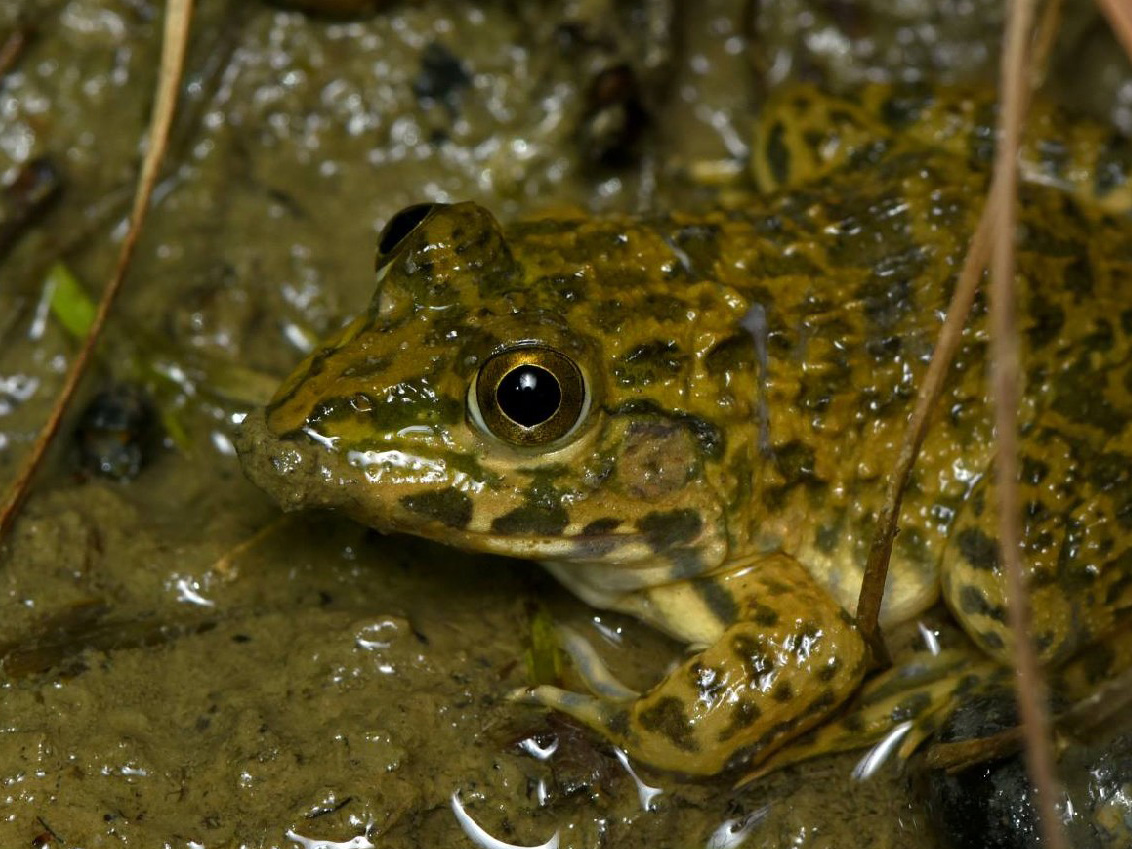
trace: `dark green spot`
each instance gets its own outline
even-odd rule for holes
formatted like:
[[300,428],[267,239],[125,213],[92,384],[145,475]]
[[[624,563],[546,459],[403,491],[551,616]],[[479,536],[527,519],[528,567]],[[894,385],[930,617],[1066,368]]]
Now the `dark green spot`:
[[838,657],[833,657],[823,666],[816,673],[818,680],[824,683],[827,683],[833,680],[841,669],[842,665],[841,661]]
[[668,511],[657,511],[644,515],[635,525],[643,533],[650,548],[655,552],[660,552],[695,540],[702,529],[703,523],[698,511],[688,508],[681,508]]
[[881,107],[880,117],[891,129],[901,129],[917,121],[923,108],[931,99],[926,93],[910,90],[897,89],[893,94]]
[[985,616],[999,622],[1006,622],[1006,609],[1000,605],[992,605],[978,588],[972,585],[964,585],[959,592],[958,601],[961,611],[968,614]]
[[1022,481],[1035,486],[1041,483],[1045,479],[1049,472],[1049,465],[1045,462],[1039,459],[1024,455],[1021,459],[1021,471],[1020,476]]
[[998,651],[1004,648],[1005,644],[1001,636],[997,631],[980,631],[977,636],[978,641],[986,648],[993,651]]
[[958,532],[956,539],[961,555],[974,568],[985,571],[990,571],[996,569],[998,565],[998,557],[997,542],[980,529],[973,527],[967,527]]
[[672,566],[671,579],[676,580],[681,580],[699,575],[704,572],[703,556],[700,550],[694,546],[682,546],[669,549],[664,553],[664,557]]
[[399,502],[405,509],[453,528],[461,529],[467,526],[473,514],[472,500],[464,493],[449,486],[449,488],[403,496]]
[[507,535],[558,536],[566,526],[569,518],[565,509],[558,504],[548,504],[530,503],[517,508],[493,520],[491,527],[494,532]]
[[757,722],[763,713],[757,703],[751,699],[743,699],[736,702],[731,709],[728,725],[719,733],[718,741],[724,742],[730,739],[743,730],[749,728]]
[[1092,365],[1089,355],[1085,355],[1060,372],[1053,379],[1054,393],[1052,408],[1074,422],[1094,426],[1112,435],[1121,434],[1128,420],[1127,412],[1113,404],[1103,391],[1105,376]]
[[620,362],[611,369],[617,381],[624,386],[647,386],[659,381],[673,378],[681,373],[688,358],[682,353],[678,345],[672,341],[658,340],[638,345],[619,358]]
[[765,605],[756,603],[751,613],[751,619],[757,624],[768,627],[777,624],[779,618],[779,614],[775,609]]
[[712,347],[703,360],[709,374],[716,376],[733,371],[755,370],[755,347],[749,333],[741,333],[725,338]]
[[816,549],[825,554],[829,554],[833,552],[837,546],[840,538],[839,530],[836,526],[822,525],[817,528],[814,541]]
[[808,481],[814,479],[815,459],[815,453],[813,448],[798,440],[794,440],[774,448],[775,463],[780,473],[788,486]]
[[699,747],[694,738],[693,728],[687,717],[682,701],[673,695],[658,699],[655,703],[640,711],[637,722],[645,729],[663,736],[678,748],[690,752],[697,752]]
[[679,252],[681,266],[689,278],[695,280],[712,279],[719,256],[720,250],[719,228],[715,226],[686,226],[676,232],[673,237]]
[[739,607],[733,595],[726,588],[712,578],[692,581],[692,586],[708,608],[718,621],[725,624],[729,624],[737,621],[739,614]]
[[696,691],[700,699],[713,704],[725,688],[725,674],[723,670],[718,668],[707,666],[701,663],[693,663],[689,669],[690,680],[691,685]]
[[731,647],[734,654],[743,666],[747,676],[749,684],[757,686],[759,679],[771,672],[774,668],[774,663],[767,653],[767,646],[763,640],[753,638],[740,634],[733,637],[731,641]]
[[1063,279],[1064,288],[1076,296],[1076,300],[1080,301],[1094,292],[1095,283],[1092,268],[1087,256],[1078,256],[1066,266]]
[[1105,643],[1101,643],[1080,654],[1080,663],[1087,680],[1091,684],[1096,684],[1108,677],[1113,671],[1111,667],[1117,658],[1114,649]]
[[621,524],[621,520],[610,517],[595,520],[588,523],[582,528],[581,533],[584,536],[602,535],[613,531]]

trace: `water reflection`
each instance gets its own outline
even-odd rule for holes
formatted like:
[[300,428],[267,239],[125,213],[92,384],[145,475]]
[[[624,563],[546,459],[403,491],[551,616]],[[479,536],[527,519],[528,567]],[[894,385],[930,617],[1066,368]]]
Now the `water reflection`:
[[469,839],[481,849],[559,849],[559,832],[556,830],[552,837],[545,843],[530,847],[505,842],[491,835],[478,824],[465,810],[459,796],[459,791],[455,790],[451,797],[451,807],[459,825]]
[[852,777],[857,780],[867,779],[876,773],[892,755],[897,749],[900,743],[912,728],[914,724],[912,720],[905,720],[897,725],[880,741],[866,753],[853,769]]
[[731,818],[724,821],[712,834],[705,845],[705,849],[734,849],[744,843],[754,829],[766,817],[769,807],[763,806],[744,816]]
[[357,836],[347,841],[332,841],[305,837],[290,829],[285,832],[286,837],[304,849],[376,849],[375,845],[364,835]]
[[643,810],[648,811],[653,810],[652,801],[664,792],[662,788],[655,787],[648,785],[640,778],[632,767],[625,752],[619,748],[614,747],[614,753],[626,771],[636,784],[641,805]]
[[938,637],[938,632],[927,627],[922,621],[918,621],[917,626],[920,634],[928,651],[933,655],[938,655],[941,649]]
[[540,745],[537,739],[533,737],[528,737],[519,742],[520,749],[540,761],[544,761],[550,758],[557,750],[559,745],[559,741],[556,737],[551,740],[551,742],[544,746]]

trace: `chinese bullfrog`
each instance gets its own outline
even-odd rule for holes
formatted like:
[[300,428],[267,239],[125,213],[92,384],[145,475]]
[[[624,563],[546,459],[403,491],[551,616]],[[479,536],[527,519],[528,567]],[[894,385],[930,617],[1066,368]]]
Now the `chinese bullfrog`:
[[[591,674],[593,696],[538,686],[527,699],[572,714],[649,765],[688,774],[709,774],[763,760],[787,740],[817,725],[859,688],[866,671],[866,651],[851,618],[885,483],[986,192],[994,115],[985,98],[873,87],[843,99],[799,88],[768,109],[761,122],[755,169],[766,189],[741,208],[640,218],[559,213],[503,226],[476,202],[413,205],[394,216],[379,238],[376,291],[368,309],[315,349],[243,428],[237,443],[246,473],[286,509],[329,506],[384,532],[413,533],[454,547],[537,560],[588,604],[637,616],[692,647],[692,653],[645,694],[624,692]],[[1044,663],[1057,665],[1117,627],[1132,601],[1132,225],[1125,216],[1127,145],[1097,129],[1074,129],[1038,109],[1024,161],[1017,262],[1026,391],[1020,412],[1025,559],[1033,594],[1035,640]],[[886,623],[909,619],[942,597],[974,642],[989,656],[1007,661],[1011,646],[995,532],[985,306],[978,302],[904,499],[883,614]]]

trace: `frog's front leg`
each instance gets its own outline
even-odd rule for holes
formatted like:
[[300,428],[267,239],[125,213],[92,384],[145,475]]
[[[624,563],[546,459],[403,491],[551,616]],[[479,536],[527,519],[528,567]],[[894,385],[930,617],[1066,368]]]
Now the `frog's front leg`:
[[527,692],[523,699],[564,712],[594,729],[644,764],[685,774],[711,774],[761,760],[791,738],[816,725],[856,689],[865,672],[865,648],[847,613],[822,590],[798,562],[782,553],[748,558],[703,576],[629,593],[608,606],[630,613],[685,640],[710,643],[676,667],[649,691],[632,700],[601,699],[542,685]]

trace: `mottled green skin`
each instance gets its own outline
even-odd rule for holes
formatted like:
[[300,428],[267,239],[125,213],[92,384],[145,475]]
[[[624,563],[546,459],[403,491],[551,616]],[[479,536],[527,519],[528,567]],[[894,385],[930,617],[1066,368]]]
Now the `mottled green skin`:
[[[615,704],[541,687],[533,699],[577,715],[648,763],[684,772],[706,773],[758,758],[822,718],[853,691],[864,673],[863,648],[841,607],[852,608],[888,472],[986,190],[985,156],[956,156],[953,132],[938,146],[924,132],[852,148],[849,168],[818,168],[810,182],[733,211],[652,219],[555,217],[502,226],[471,202],[437,209],[383,260],[371,307],[300,365],[262,415],[249,418],[239,445],[247,473],[286,507],[331,506],[382,530],[414,533],[464,548],[537,559],[589,603],[632,613],[688,642],[709,645],[635,703]],[[1132,558],[1126,541],[1132,520],[1132,369],[1130,365],[1132,226],[1073,202],[1065,191],[1028,185],[1023,191],[1018,261],[1026,378],[1022,446],[1025,551],[1035,592],[1035,634],[1044,660],[1060,661],[1113,627],[1132,595]],[[960,622],[986,651],[1003,658],[1009,647],[988,480],[993,442],[986,393],[984,308],[979,304],[905,499],[886,603],[886,621],[908,618],[935,601],[940,586]],[[477,428],[467,413],[468,390],[480,365],[495,351],[530,342],[554,347],[579,363],[593,397],[590,414],[571,440],[550,450],[512,448]],[[869,93],[872,125],[882,130],[892,103]],[[824,139],[815,131],[785,153],[801,158]],[[789,172],[789,156],[767,144],[779,177]],[[805,111],[799,98],[787,105],[794,121]],[[830,115],[826,100],[810,96],[818,114]],[[1089,146],[1078,138],[1073,156],[1086,157]]]

